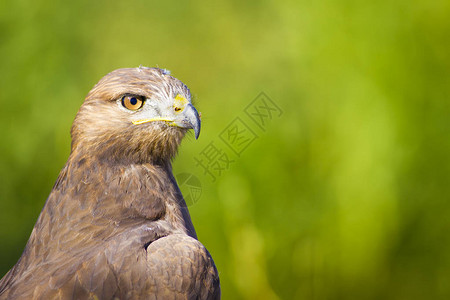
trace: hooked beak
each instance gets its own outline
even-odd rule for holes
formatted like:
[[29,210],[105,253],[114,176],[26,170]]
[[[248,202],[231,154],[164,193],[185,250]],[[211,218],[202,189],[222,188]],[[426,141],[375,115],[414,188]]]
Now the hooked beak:
[[161,121],[166,123],[167,125],[176,127],[189,129],[193,129],[197,140],[200,133],[201,123],[200,115],[192,104],[186,101],[180,105],[173,105],[176,112],[175,116],[169,117],[164,117],[156,116],[158,117],[145,118],[132,121],[133,124],[136,125],[156,121]]
[[183,111],[176,116],[173,122],[174,125],[181,128],[193,129],[195,134],[195,137],[197,140],[200,133],[201,126],[201,122],[199,114],[193,105],[189,103],[185,107]]

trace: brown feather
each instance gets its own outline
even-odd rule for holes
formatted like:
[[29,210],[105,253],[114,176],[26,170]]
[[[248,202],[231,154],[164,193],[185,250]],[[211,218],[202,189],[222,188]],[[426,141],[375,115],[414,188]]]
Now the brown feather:
[[149,98],[168,98],[180,93],[190,98],[189,89],[178,80],[155,68],[117,69],[105,76],[89,93],[76,116],[71,132],[72,138],[72,149],[69,159],[60,174],[31,234],[22,256],[17,263],[0,281],[0,299],[164,299],[220,299],[220,286],[217,270],[209,253],[197,239],[186,205],[172,173],[171,162],[187,129],[170,127],[160,121],[136,126],[132,125],[124,112],[117,108],[116,100],[125,94],[137,94]]

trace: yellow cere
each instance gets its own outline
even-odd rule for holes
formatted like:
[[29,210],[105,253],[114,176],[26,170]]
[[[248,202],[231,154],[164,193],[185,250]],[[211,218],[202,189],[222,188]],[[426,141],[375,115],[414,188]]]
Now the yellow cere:
[[[174,99],[174,103],[173,105],[175,112],[175,113],[179,113],[183,111],[187,104],[189,103],[187,99],[183,96],[179,94],[178,93]],[[142,124],[154,121],[161,121],[165,122],[169,125],[173,126],[177,125],[172,120],[165,118],[160,117],[157,117],[153,118],[137,120],[132,121],[133,124],[136,125]]]
[[174,99],[174,103],[173,106],[175,110],[175,112],[180,112],[184,110],[185,106],[189,103],[187,99],[186,98],[179,94],[178,93]]

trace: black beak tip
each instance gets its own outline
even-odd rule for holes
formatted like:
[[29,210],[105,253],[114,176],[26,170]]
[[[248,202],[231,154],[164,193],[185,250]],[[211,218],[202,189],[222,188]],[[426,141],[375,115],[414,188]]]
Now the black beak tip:
[[199,136],[200,132],[200,126],[199,126],[195,128],[194,127],[195,139],[197,140]]
[[183,121],[180,123],[184,125],[182,127],[195,130],[194,131],[195,137],[195,139],[198,139],[199,135],[200,135],[201,123],[200,115],[192,104],[188,104],[186,108],[184,109],[183,114]]

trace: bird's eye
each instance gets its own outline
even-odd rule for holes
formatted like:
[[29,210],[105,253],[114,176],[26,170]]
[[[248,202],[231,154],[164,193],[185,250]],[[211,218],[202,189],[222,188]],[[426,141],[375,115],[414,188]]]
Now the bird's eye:
[[142,97],[138,96],[128,95],[129,96],[124,96],[122,99],[122,105],[126,108],[130,110],[135,111],[139,109],[143,106],[144,101],[143,101]]

